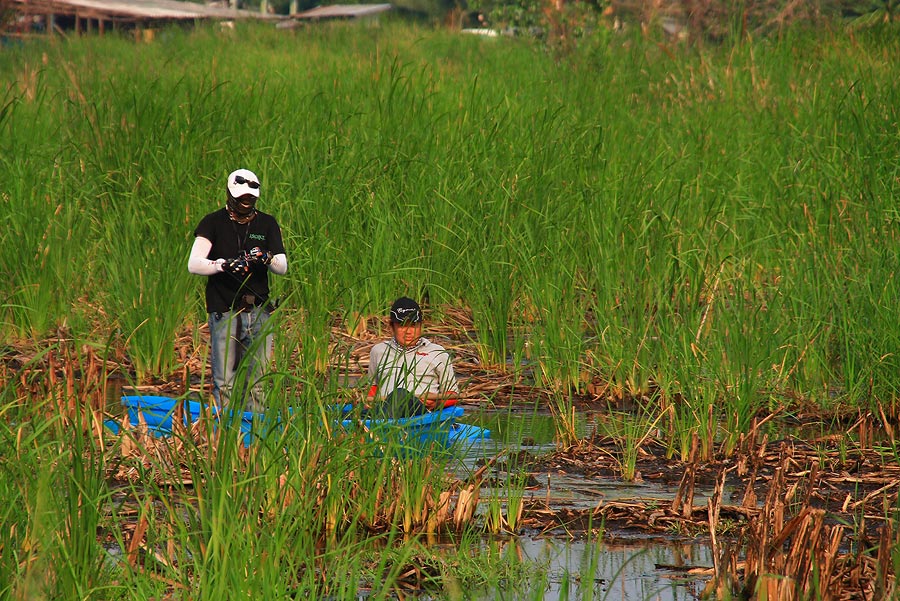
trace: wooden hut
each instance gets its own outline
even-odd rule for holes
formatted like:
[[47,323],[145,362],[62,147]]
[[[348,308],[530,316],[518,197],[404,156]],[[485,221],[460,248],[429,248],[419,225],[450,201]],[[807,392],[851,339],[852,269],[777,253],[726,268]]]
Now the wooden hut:
[[177,22],[196,22],[208,20],[234,20],[250,18],[279,19],[284,17],[263,12],[213,6],[192,2],[183,2],[175,0],[6,0],[5,4],[16,14],[13,33],[60,32],[74,31],[75,33],[94,32],[102,33],[109,29],[149,29]]

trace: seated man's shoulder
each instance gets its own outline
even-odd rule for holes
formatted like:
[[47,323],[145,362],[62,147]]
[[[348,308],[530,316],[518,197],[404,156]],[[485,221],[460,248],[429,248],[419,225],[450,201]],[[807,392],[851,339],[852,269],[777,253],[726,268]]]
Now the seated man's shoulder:
[[444,346],[429,339],[423,339],[424,344],[422,346],[423,350],[429,353],[444,353],[448,352]]
[[373,353],[382,352],[390,347],[387,340],[383,340],[374,344],[371,348],[370,352]]

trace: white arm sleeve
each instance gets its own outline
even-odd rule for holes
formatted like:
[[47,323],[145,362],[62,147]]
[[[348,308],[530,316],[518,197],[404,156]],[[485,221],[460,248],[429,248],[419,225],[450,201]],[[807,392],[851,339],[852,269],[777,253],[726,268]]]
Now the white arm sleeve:
[[268,267],[271,272],[278,275],[283,275],[287,272],[288,266],[286,254],[280,253],[281,254],[274,255],[271,262]]
[[193,244],[188,262],[188,271],[193,274],[209,276],[223,271],[222,267],[223,259],[209,260],[208,256],[212,246],[212,242],[205,237],[197,236]]

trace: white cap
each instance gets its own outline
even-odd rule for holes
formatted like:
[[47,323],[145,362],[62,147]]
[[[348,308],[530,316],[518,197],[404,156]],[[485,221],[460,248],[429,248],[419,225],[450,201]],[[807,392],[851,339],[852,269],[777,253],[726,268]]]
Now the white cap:
[[259,179],[253,172],[246,169],[239,169],[228,175],[227,185],[229,192],[234,199],[249,194],[259,199],[260,188]]

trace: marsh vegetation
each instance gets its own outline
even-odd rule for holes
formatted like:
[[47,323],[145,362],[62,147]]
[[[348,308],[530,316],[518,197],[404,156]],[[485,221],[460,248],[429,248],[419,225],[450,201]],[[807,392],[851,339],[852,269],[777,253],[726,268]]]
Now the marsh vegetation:
[[[430,331],[455,351],[468,411],[545,411],[553,416],[557,446],[571,458],[603,456],[593,473],[625,481],[647,476],[646,453],[682,472],[713,465],[710,494],[742,463],[764,485],[738,521],[719,499],[697,515],[685,488],[664,517],[712,536],[716,566],[710,579],[719,598],[744,590],[815,597],[853,569],[854,597],[892,592],[897,560],[897,465],[900,224],[900,39],[895,28],[791,30],[727,45],[690,46],[604,29],[563,55],[517,39],[479,39],[387,22],[377,26],[336,25],[283,32],[261,26],[162,32],[151,45],[114,37],[36,40],[0,51],[0,185],[3,360],[0,371],[0,595],[18,598],[268,597],[354,598],[362,590],[379,599],[410,590],[463,598],[471,591],[511,586],[529,567],[483,543],[483,531],[518,533],[549,509],[529,504],[524,462],[504,476],[490,457],[481,473],[448,477],[448,458],[422,457],[401,463],[327,430],[323,409],[361,394],[350,384],[364,372],[367,345],[386,334],[382,310],[400,291],[424,300]],[[292,425],[249,450],[225,429],[188,432],[164,443],[142,436],[115,438],[101,428],[111,381],[175,396],[208,392],[202,286],[185,268],[195,222],[224,201],[223,177],[243,165],[262,177],[261,209],[279,216],[292,268],[277,284],[276,361],[269,381],[271,409]],[[844,471],[861,480],[838,511],[799,494]],[[762,428],[811,416],[834,438],[806,442]],[[741,571],[714,534],[726,521],[755,545]],[[505,479],[510,493],[477,501],[486,477]],[[583,409],[600,414],[590,438],[578,426]],[[438,555],[428,536],[451,536],[454,553]],[[795,582],[782,576],[808,566],[815,577]],[[865,534],[865,544],[847,547],[841,533]],[[590,536],[603,513],[586,512]],[[776,452],[762,437],[787,441]]]

